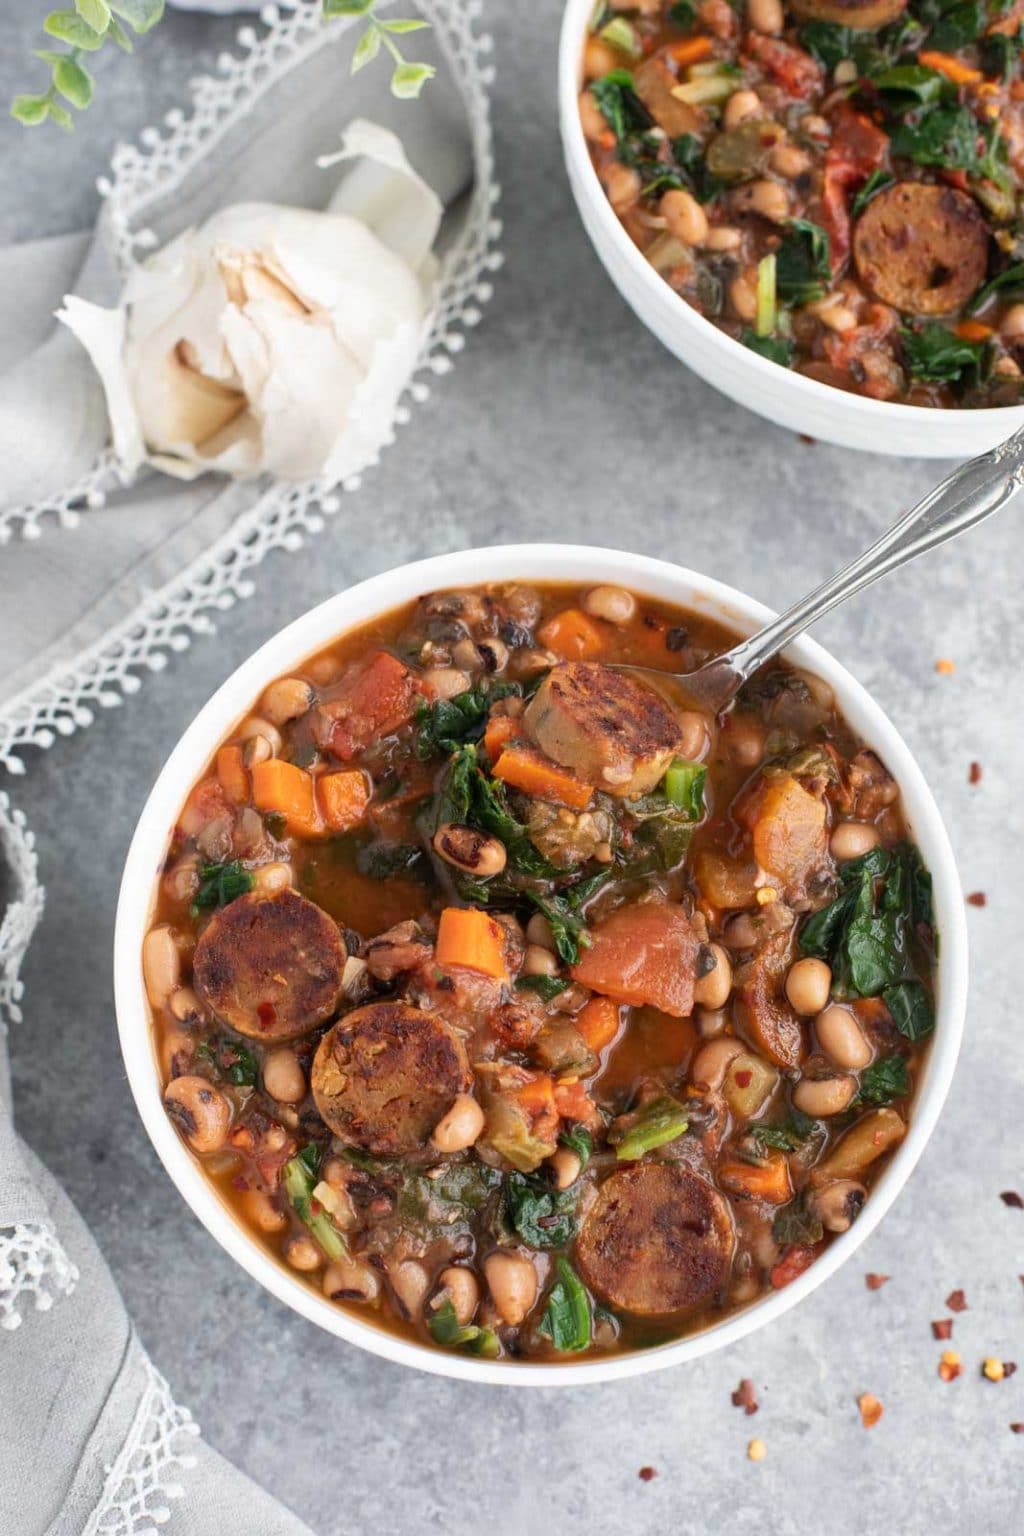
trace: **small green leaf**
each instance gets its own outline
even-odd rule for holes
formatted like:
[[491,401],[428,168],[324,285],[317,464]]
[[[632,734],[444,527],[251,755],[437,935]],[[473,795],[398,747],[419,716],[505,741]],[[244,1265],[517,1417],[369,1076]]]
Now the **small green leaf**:
[[325,18],[330,18],[342,16],[358,16],[368,14],[372,9],[377,0],[323,0],[323,14]]
[[152,29],[163,17],[165,6],[165,0],[108,0],[109,7],[113,13],[128,23],[135,33],[141,35]]
[[354,51],[351,66],[351,73],[355,74],[376,58],[380,50],[381,42],[381,35],[379,29],[375,26],[370,26],[361,36]]
[[549,1337],[555,1349],[565,1352],[575,1352],[588,1348],[592,1337],[590,1302],[588,1293],[575,1272],[564,1257],[559,1256],[557,1263],[557,1278],[549,1294],[546,1308],[539,1331]]
[[396,35],[407,34],[428,28],[430,24],[422,19],[410,19],[406,20],[381,21],[377,24],[386,31]]
[[391,81],[391,93],[398,99],[413,99],[419,96],[424,84],[436,75],[435,67],[421,63],[403,62],[396,65]]
[[111,19],[111,12],[106,0],[75,0],[75,9],[84,21],[96,32],[100,34],[105,33]]
[[74,132],[74,123],[71,115],[66,108],[55,100],[51,99],[48,104],[48,115],[58,126],[68,132]]
[[44,49],[33,50],[33,56],[45,62],[53,68],[66,57],[66,54],[60,51]]
[[118,20],[112,14],[108,27],[106,36],[114,41],[117,46],[125,53],[132,54],[134,50],[130,37]]
[[46,18],[43,25],[46,33],[71,46],[90,52],[100,49],[103,45],[103,35],[95,30],[74,10],[52,11]]
[[35,126],[44,122],[50,114],[51,104],[47,96],[23,94],[15,97],[11,105],[10,112],[12,117],[25,126]]
[[76,109],[83,110],[89,106],[93,93],[93,79],[86,69],[69,56],[64,56],[53,67],[53,81],[56,88]]

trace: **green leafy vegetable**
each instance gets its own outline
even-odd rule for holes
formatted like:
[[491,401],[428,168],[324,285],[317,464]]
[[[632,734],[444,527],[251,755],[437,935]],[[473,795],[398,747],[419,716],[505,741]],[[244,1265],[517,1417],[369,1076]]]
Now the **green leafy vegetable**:
[[751,1128],[750,1135],[760,1151],[767,1149],[787,1151],[795,1150],[805,1142],[814,1130],[816,1123],[812,1118],[794,1109],[787,1124],[773,1126],[757,1124]]
[[255,1057],[244,1044],[223,1038],[201,1042],[196,1049],[196,1054],[210,1063],[221,1078],[237,1086],[255,1086],[258,1074],[258,1065]]
[[431,703],[420,701],[416,718],[418,728],[416,741],[417,755],[424,761],[437,754],[450,754],[468,741],[476,741],[483,733],[491,705],[497,700],[520,692],[518,685],[507,681],[471,688],[449,699],[439,699]]
[[632,74],[627,69],[614,69],[601,78],[590,83],[589,90],[602,114],[606,118],[620,146],[630,132],[638,130],[645,131],[651,127],[652,119],[636,94]]
[[933,1032],[935,1025],[934,1007],[926,988],[919,981],[906,981],[885,990],[882,995],[898,1031],[911,1041],[917,1041],[925,1038]]
[[759,337],[753,329],[745,328],[741,334],[740,339],[743,345],[770,361],[784,367],[790,367],[793,357],[793,344],[785,338],[774,336]]
[[557,1278],[549,1293],[545,1313],[539,1326],[541,1333],[550,1338],[555,1349],[565,1352],[577,1352],[589,1347],[591,1340],[591,1316],[589,1294],[566,1259],[560,1256],[557,1261]]
[[396,1214],[404,1225],[413,1227],[425,1234],[433,1234],[440,1225],[450,1234],[460,1229],[468,1230],[473,1214],[479,1211],[502,1182],[502,1174],[477,1159],[470,1162],[444,1164],[436,1178],[429,1178],[422,1173],[397,1170],[401,1178],[396,1205]]
[[851,204],[851,213],[853,217],[858,216],[876,194],[885,188],[894,184],[894,179],[890,173],[880,169],[875,169],[854,197]]
[[411,844],[376,841],[358,846],[356,854],[356,867],[359,872],[376,880],[386,880],[422,872],[424,864],[423,849],[417,844]]
[[676,25],[682,28],[687,29],[691,27],[696,17],[696,9],[691,0],[674,0],[669,9],[669,19]]
[[471,1324],[465,1325],[460,1324],[450,1297],[446,1296],[428,1318],[427,1327],[435,1343],[446,1348],[463,1348],[469,1353],[486,1358],[496,1358],[500,1352],[500,1344],[497,1334],[492,1330]]
[[191,913],[194,918],[200,911],[222,907],[252,890],[255,884],[254,874],[244,867],[238,859],[228,862],[201,865],[199,871],[199,885],[191,904]]
[[639,1112],[626,1131],[609,1133],[609,1141],[615,1146],[616,1156],[620,1161],[637,1161],[648,1152],[676,1139],[688,1129],[687,1112],[679,1102],[666,1095],[654,1099]]
[[981,65],[986,75],[999,77],[1005,85],[1011,80],[1017,67],[1024,41],[1024,27],[1012,35],[998,32],[987,34],[981,41]]
[[707,164],[703,145],[699,137],[693,134],[684,134],[674,139],[671,145],[674,162],[680,167],[693,194],[702,205],[712,201],[723,189],[724,183],[711,172]]
[[893,126],[890,145],[892,156],[904,156],[922,165],[937,165],[950,170],[957,169],[979,172],[985,158],[984,153],[978,154],[978,140],[982,133],[981,125],[968,108],[960,105],[940,105],[926,106],[902,117]]
[[803,25],[799,31],[799,39],[804,48],[827,70],[831,72],[841,62],[852,57],[855,34],[848,26],[826,22],[814,21]]
[[559,1134],[559,1144],[568,1148],[575,1152],[580,1160],[581,1171],[587,1166],[593,1151],[592,1137],[586,1127],[579,1123],[573,1123],[566,1126]]
[[666,773],[663,784],[663,790],[666,800],[683,811],[694,821],[699,821],[704,813],[704,787],[706,779],[706,766],[680,758],[675,758]]
[[968,0],[946,10],[930,30],[928,38],[929,49],[947,53],[955,53],[972,43],[985,31],[988,24],[987,7],[983,0]]
[[551,929],[557,953],[565,964],[574,966],[579,960],[580,949],[592,947],[584,919],[578,915],[567,897],[555,894],[544,897],[533,891],[528,891],[528,898],[547,920]]
[[339,1259],[347,1253],[345,1241],[325,1212],[313,1209],[313,1191],[317,1183],[320,1155],[316,1145],[311,1143],[286,1164],[283,1171],[283,1182],[286,1195],[300,1219],[308,1228],[329,1259]]
[[616,16],[600,29],[599,36],[612,47],[632,59],[638,58],[641,52],[641,44],[636,32],[632,25],[623,16]]
[[875,1061],[861,1073],[857,1103],[884,1106],[906,1096],[910,1090],[910,1080],[906,1059],[897,1055],[892,1055]]
[[819,1219],[808,1211],[802,1200],[797,1200],[779,1209],[773,1221],[772,1235],[776,1242],[782,1245],[813,1245],[820,1241],[824,1235],[823,1225]]
[[975,294],[967,306],[967,313],[972,314],[977,313],[995,293],[1024,289],[1024,262],[1019,262],[1012,265],[983,285]]
[[823,228],[808,219],[791,219],[777,254],[776,278],[778,295],[786,303],[804,305],[823,296],[831,279],[829,236]]
[[[921,104],[934,103],[955,95],[955,87],[941,72],[919,64],[896,64],[873,76],[872,82],[876,89],[885,96],[897,98],[900,105],[914,100]],[[896,100],[891,105],[898,105]]]
[[876,996],[901,983],[916,980],[910,952],[911,934],[921,925],[931,926],[930,882],[916,849],[907,843],[890,850],[878,847],[842,866],[839,877],[840,889],[837,898],[806,921],[798,939],[803,953],[829,960],[833,974],[833,990],[836,997]]
[[544,1002],[548,1002],[565,990],[571,984],[567,979],[544,975],[526,975],[518,978],[515,984],[517,990],[524,990],[536,992]]
[[563,1191],[555,1190],[544,1180],[536,1176],[513,1172],[505,1179],[505,1209],[509,1221],[518,1236],[529,1246],[536,1249],[564,1248],[575,1235],[577,1227],[576,1210],[578,1193],[571,1188]]
[[905,327],[900,332],[904,355],[908,369],[915,378],[930,381],[956,383],[961,381],[968,372],[980,366],[986,343],[964,341],[939,321],[928,321],[916,328]]

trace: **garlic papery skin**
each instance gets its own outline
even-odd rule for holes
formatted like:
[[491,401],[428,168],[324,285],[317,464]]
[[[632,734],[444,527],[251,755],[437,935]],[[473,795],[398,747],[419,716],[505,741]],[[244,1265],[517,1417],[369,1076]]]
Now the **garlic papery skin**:
[[337,483],[374,462],[392,433],[396,407],[423,351],[436,293],[437,265],[432,252],[443,212],[441,202],[411,168],[396,136],[378,126],[358,119],[343,134],[342,150],[320,163],[351,162],[325,212],[258,203],[233,205],[175,239],[131,272],[120,305],[111,311],[69,295],[59,315],[87,349],[104,387],[116,460],[125,480],[146,463],[187,480],[212,469],[240,478],[268,474],[282,480]]

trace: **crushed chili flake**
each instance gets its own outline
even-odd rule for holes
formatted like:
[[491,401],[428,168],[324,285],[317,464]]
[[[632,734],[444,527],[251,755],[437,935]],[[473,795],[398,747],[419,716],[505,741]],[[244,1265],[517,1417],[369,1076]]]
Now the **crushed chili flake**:
[[744,1069],[734,1073],[734,1081],[736,1085],[741,1088],[745,1088],[750,1085],[752,1078],[752,1071]]
[[262,1001],[257,1008],[257,1015],[260,1022],[264,1028],[268,1028],[276,1022],[276,1010],[273,1004],[268,1001]]
[[957,1378],[962,1372],[961,1356],[956,1351],[948,1350],[943,1352],[939,1363],[938,1372],[942,1380],[947,1383]]
[[953,1319],[942,1319],[931,1322],[931,1328],[933,1333],[933,1337],[937,1340],[947,1340],[952,1336],[953,1324]]
[[755,1385],[752,1379],[744,1378],[739,1381],[738,1387],[731,1395],[731,1400],[734,1406],[743,1409],[747,1416],[752,1415],[758,1411],[759,1404],[756,1398]]
[[1024,1434],[1024,1422],[1011,1422],[1009,1427],[1014,1434]]
[[1015,1362],[1009,1361],[1005,1362],[995,1357],[985,1357],[981,1369],[983,1377],[995,1384],[1013,1375],[1017,1368]]
[[985,892],[981,891],[970,892],[966,897],[966,903],[975,907],[982,908],[987,905],[987,897]]
[[867,1429],[874,1427],[883,1416],[884,1410],[882,1402],[872,1393],[863,1393],[857,1398],[857,1402],[861,1417],[863,1426]]
[[865,1274],[865,1282],[868,1289],[872,1291],[877,1291],[888,1282],[891,1276],[885,1274],[871,1273]]
[[950,1310],[958,1313],[968,1309],[968,1304],[965,1297],[965,1293],[963,1289],[954,1289],[947,1297],[945,1303]]
[[759,1438],[754,1438],[748,1443],[747,1452],[748,1459],[757,1462],[764,1460],[767,1454],[767,1447],[765,1441]]
[[947,676],[952,675],[955,671],[955,663],[952,659],[946,658],[938,658],[935,663],[935,670],[938,674]]
[[981,782],[983,770],[980,762],[972,761],[969,766],[968,781],[970,785],[976,785]]
[[1016,1191],[1009,1190],[1001,1192],[1000,1197],[1003,1203],[1009,1207],[1019,1209],[1024,1209],[1024,1198]]
[[644,1466],[639,1469],[638,1474],[639,1479],[645,1482],[649,1482],[658,1476],[657,1469],[652,1466]]

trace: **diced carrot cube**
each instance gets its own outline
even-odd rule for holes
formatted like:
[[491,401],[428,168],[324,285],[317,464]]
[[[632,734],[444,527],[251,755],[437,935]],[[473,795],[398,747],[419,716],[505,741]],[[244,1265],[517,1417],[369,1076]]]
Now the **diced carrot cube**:
[[500,980],[507,980],[507,971],[505,945],[506,932],[502,925],[488,914],[477,909],[448,907],[442,911],[439,923],[435,952],[437,963],[442,966],[460,966]]
[[556,1083],[554,1087],[554,1102],[560,1116],[565,1120],[586,1122],[593,1121],[596,1107],[580,1081],[570,1083]]
[[719,1181],[726,1190],[744,1197],[758,1199],[774,1205],[785,1205],[792,1197],[793,1193],[787,1158],[780,1150],[768,1155],[763,1164],[753,1164],[735,1161],[722,1164],[719,1169]]
[[591,1050],[599,1052],[613,1040],[618,1031],[620,1019],[620,1005],[608,997],[594,996],[575,1016],[573,1022]]
[[506,746],[492,767],[495,777],[531,796],[567,806],[580,811],[590,804],[593,794],[592,786],[580,782],[569,772],[530,748]]
[[320,775],[315,782],[320,808],[326,827],[333,832],[344,832],[358,824],[363,818],[370,799],[370,790],[366,775],[358,770]]
[[517,727],[516,723],[510,716],[491,716],[488,721],[483,740],[486,753],[492,764],[497,761],[502,749],[515,734]]
[[574,661],[592,659],[600,655],[605,649],[605,637],[598,625],[579,609],[569,608],[553,615],[538,631],[538,638],[541,645],[551,650],[564,659]]
[[217,753],[216,764],[217,778],[228,800],[234,804],[243,804],[248,800],[250,790],[249,775],[244,763],[242,749],[236,745],[229,745],[220,748]]
[[289,832],[304,836],[317,836],[322,830],[315,803],[313,779],[308,772],[282,759],[272,758],[254,765],[252,772],[253,802],[259,810],[283,816]]

